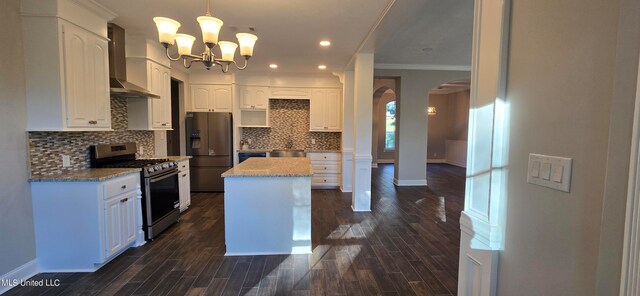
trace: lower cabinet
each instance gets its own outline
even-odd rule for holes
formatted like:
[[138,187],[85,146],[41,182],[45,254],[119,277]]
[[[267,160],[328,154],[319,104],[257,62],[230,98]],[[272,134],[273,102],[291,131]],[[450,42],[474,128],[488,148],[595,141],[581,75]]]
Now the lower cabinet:
[[139,171],[134,173],[100,182],[80,180],[76,181],[31,182],[37,258],[42,272],[71,272],[94,271],[130,247],[145,244],[142,220],[140,178]]
[[191,200],[191,193],[189,163],[189,159],[178,162],[179,176],[179,190],[180,212],[185,211],[190,206]]
[[310,152],[306,155],[310,159],[313,169],[312,188],[335,188],[340,186],[341,176],[341,154],[332,152]]
[[136,240],[136,220],[137,212],[136,201],[137,193],[134,191],[107,200],[105,208],[105,221],[106,243],[107,247],[106,252],[106,256],[109,257],[119,252],[123,247],[128,245]]

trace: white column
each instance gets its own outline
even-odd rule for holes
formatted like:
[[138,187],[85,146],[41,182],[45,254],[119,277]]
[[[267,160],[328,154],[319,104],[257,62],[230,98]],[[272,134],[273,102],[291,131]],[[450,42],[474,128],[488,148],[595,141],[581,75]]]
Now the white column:
[[353,168],[354,122],[353,113],[354,115],[354,71],[345,71],[342,76],[343,88],[343,122],[342,145],[342,173],[341,192],[352,192]]
[[353,178],[352,207],[354,211],[371,211],[371,165],[372,157],[371,153],[372,145],[372,118],[373,96],[373,73],[374,57],[372,53],[357,53],[355,60],[354,87],[354,124]]
[[492,0],[475,0],[470,109],[469,116],[469,128],[465,206],[460,218],[461,236],[459,267],[458,295],[468,295],[491,296],[496,295],[497,274],[499,251],[504,249],[504,232],[506,213],[506,196],[508,157],[508,110],[505,103],[506,81],[506,72],[510,1]]

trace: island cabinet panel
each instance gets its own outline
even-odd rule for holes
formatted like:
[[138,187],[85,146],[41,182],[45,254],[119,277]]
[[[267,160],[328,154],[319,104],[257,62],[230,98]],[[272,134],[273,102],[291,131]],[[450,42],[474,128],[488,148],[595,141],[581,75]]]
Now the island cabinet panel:
[[190,172],[189,159],[183,160],[178,162],[179,176],[179,189],[180,211],[182,212],[188,209],[191,203],[191,193],[190,176]]
[[145,244],[142,222],[140,173],[135,173],[100,182],[86,181],[53,181],[31,182],[32,192],[36,247],[41,272],[69,272],[94,271],[102,266],[130,247]]
[[225,190],[224,203],[226,256],[260,255],[277,254],[307,254],[312,252],[311,229],[311,183],[312,169],[309,159],[301,157],[275,157],[271,158],[250,158],[231,169],[223,173]]

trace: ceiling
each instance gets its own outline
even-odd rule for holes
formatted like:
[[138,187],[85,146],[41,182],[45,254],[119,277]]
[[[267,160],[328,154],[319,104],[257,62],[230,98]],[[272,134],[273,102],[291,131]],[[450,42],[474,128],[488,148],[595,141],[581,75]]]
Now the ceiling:
[[[470,65],[472,13],[472,1],[466,0],[326,0],[318,1],[296,0],[211,0],[212,15],[225,21],[219,39],[237,42],[235,32],[249,32],[249,27],[254,27],[258,40],[247,71],[275,71],[285,73],[319,73],[318,64],[325,64],[327,73],[343,71],[349,64],[354,54],[368,49],[375,54],[375,62],[390,67],[407,64],[418,65]],[[179,21],[182,25],[179,32],[196,36],[193,53],[203,52],[202,36],[196,18],[206,12],[206,0],[187,0],[183,1],[167,0],[94,0],[120,15],[113,21],[123,27],[129,35],[142,35],[157,41],[157,32],[152,19],[156,16],[168,17]],[[329,48],[321,48],[318,42],[325,39],[333,42]],[[280,65],[277,70],[268,69],[271,62]],[[236,52],[236,60],[240,60]]]

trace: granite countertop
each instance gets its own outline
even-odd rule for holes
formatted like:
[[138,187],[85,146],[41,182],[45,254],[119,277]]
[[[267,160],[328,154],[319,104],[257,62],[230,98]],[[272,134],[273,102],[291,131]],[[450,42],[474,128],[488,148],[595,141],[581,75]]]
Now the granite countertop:
[[99,182],[118,177],[134,173],[138,173],[142,170],[139,168],[90,168],[73,171],[67,171],[45,176],[36,176],[29,179],[30,182]]
[[250,158],[231,169],[223,173],[221,177],[311,177],[313,173],[312,167],[309,159],[302,157],[280,157],[276,158]]
[[[310,153],[340,153],[343,151],[341,150],[328,150],[308,149],[304,149],[305,152]],[[251,153],[270,152],[274,150],[274,149],[268,149],[270,150],[264,149],[249,149],[247,150],[237,150],[237,152],[242,153]],[[292,150],[299,150],[297,149],[289,149]],[[275,150],[279,150],[280,149],[275,149]],[[282,149],[285,150],[287,149]]]
[[171,161],[181,161],[185,160],[190,159],[193,157],[191,156],[167,156],[165,157],[158,157],[161,158],[166,158],[170,160]]

